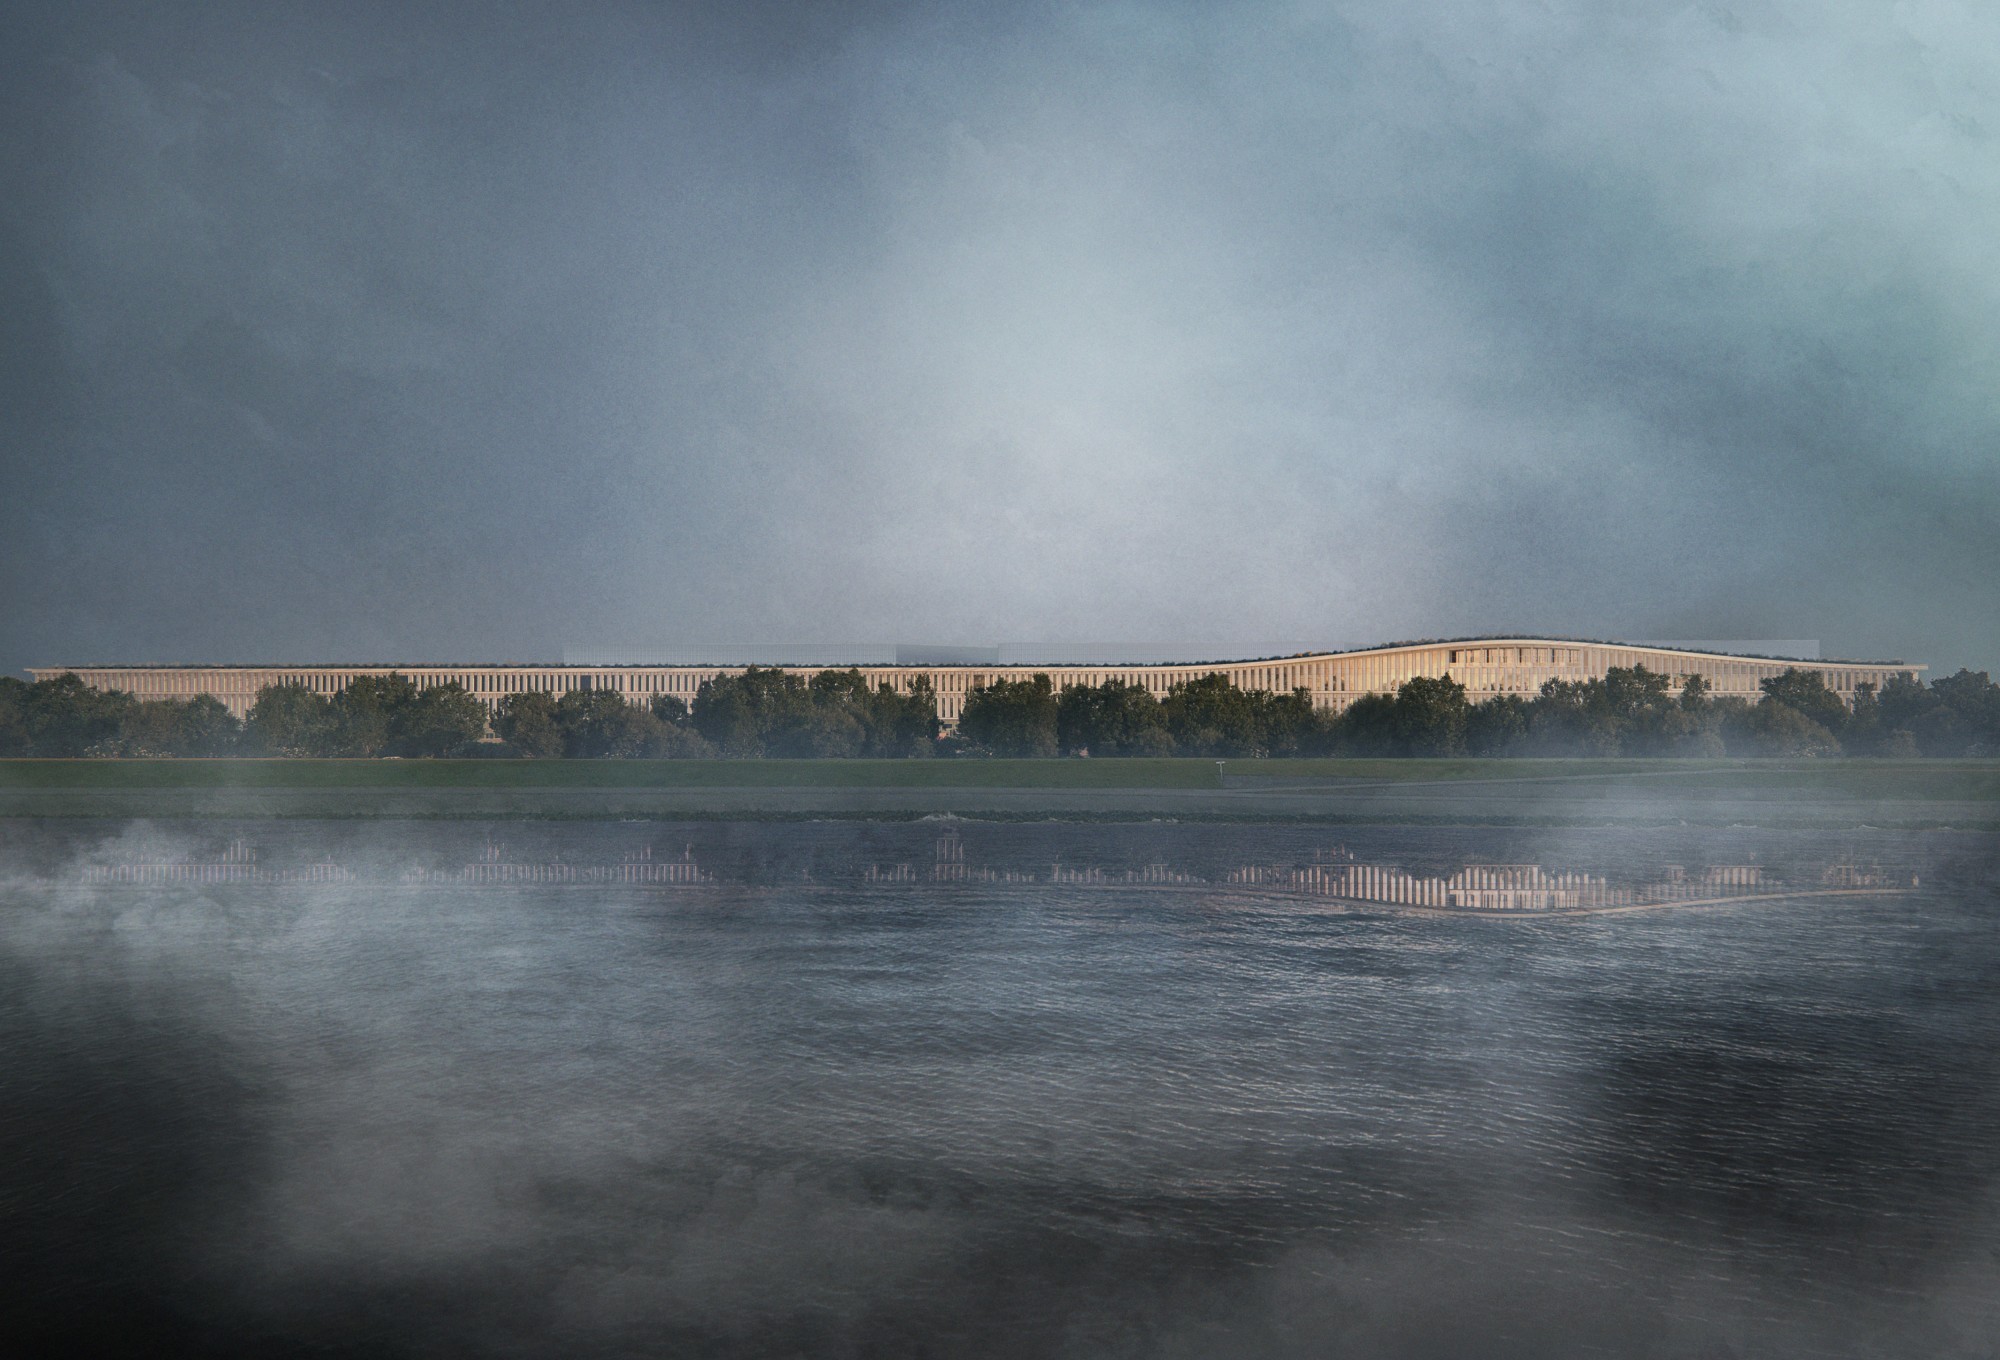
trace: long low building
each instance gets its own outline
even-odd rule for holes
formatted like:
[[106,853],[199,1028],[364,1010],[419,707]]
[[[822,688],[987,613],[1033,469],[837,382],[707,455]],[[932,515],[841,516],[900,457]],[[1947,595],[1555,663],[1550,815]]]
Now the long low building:
[[[1402,644],[1368,649],[1250,660],[1153,665],[866,665],[857,667],[870,681],[908,692],[920,679],[930,682],[943,721],[955,724],[968,694],[990,683],[1047,674],[1057,687],[1117,680],[1143,686],[1162,699],[1176,683],[1214,674],[1225,675],[1240,688],[1285,693],[1303,689],[1319,708],[1340,711],[1365,694],[1392,694],[1409,678],[1449,676],[1464,685],[1475,702],[1509,694],[1533,699],[1546,681],[1602,679],[1611,668],[1644,667],[1676,678],[1699,674],[1717,696],[1759,697],[1759,682],[1793,668],[1816,673],[1850,705],[1862,684],[1880,688],[1894,676],[1913,678],[1927,667],[1912,663],[1805,660],[1698,652],[1643,645],[1542,638],[1497,637]],[[667,694],[692,703],[702,684],[715,677],[742,673],[742,666],[384,665],[161,666],[65,666],[30,668],[37,681],[71,673],[97,689],[125,691],[145,700],[210,695],[242,718],[265,686],[296,684],[332,696],[359,676],[405,674],[420,686],[456,683],[495,710],[507,695],[526,692],[615,691],[637,705]],[[805,677],[847,667],[787,666],[779,668]]]

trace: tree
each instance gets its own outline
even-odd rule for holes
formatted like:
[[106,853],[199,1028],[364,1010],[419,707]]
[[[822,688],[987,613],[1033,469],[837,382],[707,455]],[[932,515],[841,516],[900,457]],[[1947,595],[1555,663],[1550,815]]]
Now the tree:
[[811,755],[814,706],[801,677],[777,668],[751,667],[738,676],[718,676],[703,683],[692,706],[691,720],[698,733],[728,755],[745,757]]
[[1345,755],[1364,757],[1384,757],[1402,754],[1397,726],[1397,702],[1392,696],[1372,692],[1358,696],[1339,717],[1334,726],[1334,746]]
[[1057,699],[1057,738],[1059,748],[1066,753],[1104,756],[1169,754],[1174,748],[1160,704],[1148,688],[1113,678],[1097,686],[1073,685],[1064,687]]
[[[935,695],[927,680],[919,678],[905,694],[886,682],[873,686],[859,669],[819,671],[809,681],[782,669],[753,667],[738,676],[719,676],[703,684],[685,721],[704,741],[692,747],[683,742],[675,753],[707,751],[709,742],[731,755],[789,757],[924,756],[934,752],[939,724]],[[655,701],[656,714],[662,714],[670,732],[684,731],[676,704]]]
[[1880,720],[1884,728],[1908,730],[1937,707],[1937,699],[1930,690],[1911,676],[1899,674],[1891,677],[1882,688],[1877,699]]
[[1671,677],[1641,665],[1628,668],[1609,667],[1603,683],[1604,702],[1618,736],[1618,749],[1624,755],[1657,755],[1670,753],[1694,728],[1689,715],[1696,711],[1674,701]]
[[712,757],[718,753],[692,726],[661,722],[657,724],[650,739],[653,744],[640,754],[657,758],[682,759]]
[[579,689],[565,692],[555,704],[555,723],[561,735],[563,756],[574,758],[596,758],[610,755],[614,746],[633,737],[627,714],[639,715],[652,722],[650,711],[634,709],[621,694],[609,690]]
[[662,721],[655,712],[659,705],[636,706],[614,691],[570,691],[554,706],[552,718],[562,754],[574,758],[640,758],[693,756],[710,753],[706,744],[693,730]]
[[1439,678],[1415,677],[1404,682],[1397,693],[1394,722],[1399,745],[1406,754],[1421,756],[1448,756],[1464,754],[1469,712],[1465,688],[1447,674]]
[[1890,736],[1882,727],[1880,705],[1877,698],[1876,686],[1868,682],[1857,684],[1855,698],[1847,716],[1846,726],[1841,736],[1843,750],[1850,755],[1883,755]]
[[1577,681],[1551,680],[1543,683],[1537,698],[1528,705],[1529,748],[1543,755],[1610,756],[1621,752],[1623,737],[1622,725],[1614,713],[1603,683],[1597,680]]
[[1517,695],[1500,695],[1486,702],[1469,707],[1465,732],[1465,748],[1470,755],[1490,757],[1515,754],[1525,746],[1528,733],[1528,704]]
[[546,693],[535,691],[509,694],[502,698],[494,725],[497,735],[522,756],[544,758],[561,756],[564,751],[564,736],[556,721],[556,705],[554,697]]
[[383,676],[357,676],[332,699],[329,754],[366,757],[391,752],[416,696],[415,683],[399,672]]
[[24,756],[30,753],[32,745],[27,723],[27,700],[29,685],[14,676],[0,676],[0,757]]
[[1848,710],[1839,695],[1828,689],[1820,672],[1788,667],[1780,676],[1763,678],[1759,683],[1766,703],[1782,703],[1831,733],[1837,736],[1848,723]]
[[73,757],[96,753],[110,753],[115,747],[125,715],[136,701],[127,693],[95,690],[74,674],[68,673],[29,685],[22,700],[21,717],[31,751],[38,756]]
[[1696,712],[1677,712],[1668,716],[1665,744],[1660,753],[1689,757],[1715,758],[1727,755],[1727,747],[1720,729],[1720,715],[1711,705]]
[[1839,755],[1841,749],[1838,741],[1830,731],[1788,704],[1767,699],[1753,706],[1736,702],[1725,708],[1721,729],[1729,754],[1767,757]]
[[459,753],[483,738],[488,728],[487,711],[481,701],[454,681],[419,689],[406,675],[358,676],[330,700],[298,683],[261,688],[248,716],[245,744],[260,752],[291,757],[396,755],[441,756]]
[[1872,705],[1873,732],[1870,746],[1878,754],[1886,756],[1907,756],[1924,754],[1916,739],[1917,729],[1928,727],[1932,716],[1939,706],[1935,695],[1919,681],[1905,675],[1895,675],[1888,680],[1874,697]]
[[173,755],[193,757],[219,757],[231,754],[237,748],[242,732],[242,725],[220,701],[203,693],[178,704],[171,742]]
[[1900,759],[1918,758],[1922,753],[1917,746],[1912,733],[1905,729],[1897,729],[1880,738],[1876,747],[1874,753],[1884,757]]
[[124,714],[120,726],[117,748],[119,754],[136,757],[158,757],[178,755],[177,750],[182,701],[168,699],[135,702]]
[[869,753],[872,731],[872,693],[866,678],[856,669],[841,671],[820,671],[806,685],[807,710],[797,728],[790,735],[790,748],[795,754],[819,757],[850,758]]
[[1602,683],[1605,701],[1615,715],[1629,722],[1637,721],[1668,706],[1671,682],[1669,677],[1639,664],[1629,668],[1610,667]]
[[1212,673],[1173,684],[1161,706],[1166,725],[1179,754],[1200,756],[1254,756],[1263,752],[1262,733],[1257,705],[1224,674]]
[[1253,706],[1259,731],[1258,748],[1262,754],[1284,757],[1323,754],[1329,746],[1329,722],[1315,706],[1309,688],[1299,687],[1285,694],[1254,691]]
[[1057,703],[1050,677],[1038,672],[1028,680],[1000,681],[974,688],[967,696],[957,728],[965,739],[999,756],[1051,756],[1057,754]]
[[394,725],[395,742],[400,753],[413,756],[442,757],[458,754],[483,739],[489,724],[484,704],[455,681],[426,687],[416,695]]
[[918,676],[907,693],[900,692],[887,683],[879,685],[867,699],[868,735],[867,754],[882,757],[926,757],[935,753],[941,728],[935,692],[928,677]]
[[2000,751],[2000,685],[1993,684],[1987,673],[1961,669],[1953,675],[1933,681],[1929,689],[1936,709],[1917,725],[1916,739],[1935,755],[1990,755]]
[[301,684],[281,684],[261,688],[249,712],[246,735],[248,747],[274,756],[301,757],[324,754],[331,739],[332,707],[324,696]]

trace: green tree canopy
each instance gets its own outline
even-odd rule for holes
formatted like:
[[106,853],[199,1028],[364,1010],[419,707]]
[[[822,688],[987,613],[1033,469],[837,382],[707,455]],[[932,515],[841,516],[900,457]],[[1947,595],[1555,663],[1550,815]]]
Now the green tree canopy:
[[446,757],[461,754],[485,737],[488,729],[488,714],[484,704],[455,681],[426,687],[417,693],[393,725],[395,744],[400,754],[423,757]]
[[691,709],[691,721],[700,734],[726,755],[743,757],[812,755],[813,705],[803,678],[778,668],[751,667],[738,676],[718,676],[702,684]]
[[29,685],[16,677],[0,675],[0,757],[17,757],[31,754],[33,747],[26,716]]
[[974,689],[968,694],[958,724],[959,734],[967,741],[998,756],[1034,757],[1055,755],[1058,750],[1058,706],[1051,678],[1043,672],[1024,680],[1001,680]]
[[494,725],[497,734],[521,755],[533,758],[554,758],[564,754],[565,740],[556,718],[556,702],[553,696],[539,691],[512,693],[502,698]]
[[1074,685],[1064,687],[1057,700],[1057,736],[1059,748],[1068,754],[1086,753],[1099,756],[1154,756],[1172,753],[1174,746],[1159,702],[1148,689],[1113,678],[1096,686]]
[[123,721],[137,701],[127,693],[96,690],[74,674],[67,673],[28,685],[21,707],[22,722],[35,755],[70,757],[115,753]]
[[126,711],[121,727],[118,749],[121,755],[140,756],[216,757],[233,753],[238,743],[242,727],[221,702],[206,694],[184,699],[137,701]]
[[1766,703],[1781,703],[1804,716],[1830,733],[1838,735],[1847,724],[1849,713],[1840,696],[1827,688],[1820,672],[1788,667],[1781,675],[1763,679],[1758,683]]
[[1493,757],[1517,754],[1525,748],[1528,736],[1529,704],[1517,695],[1502,695],[1469,708],[1465,734],[1466,751],[1471,755]]
[[246,742],[251,749],[263,754],[292,757],[325,755],[332,740],[332,707],[327,698],[301,683],[267,686],[260,690],[248,716]]
[[248,741],[252,748],[266,754],[353,756],[383,755],[433,757],[460,754],[485,736],[488,723],[484,704],[454,681],[420,689],[405,675],[394,673],[384,676],[359,676],[329,700],[297,684],[267,686],[260,690],[249,715]]
[[[1963,670],[1929,685],[1898,675],[1877,692],[1863,684],[1851,711],[1816,672],[1793,667],[1762,682],[1762,703],[1714,697],[1700,677],[1671,678],[1639,667],[1611,669],[1602,680],[1550,681],[1529,701],[1506,695],[1477,706],[1450,675],[1406,681],[1394,695],[1362,694],[1335,720],[1316,709],[1310,692],[1242,691],[1220,672],[1177,683],[1162,702],[1142,687],[1114,681],[1055,692],[1047,674],[983,686],[969,694],[959,731],[974,748],[1001,754],[1203,755],[1342,754],[1756,755],[1853,754],[1951,756],[2000,753],[2000,689],[1986,673]],[[331,700],[301,685],[273,685],[260,692],[244,726],[211,696],[142,702],[67,674],[33,684],[0,676],[0,755],[445,755],[465,752],[487,730],[484,704],[454,683],[419,689],[403,674],[359,677]],[[612,690],[514,694],[504,699],[492,728],[520,754],[549,757],[747,755],[796,756],[916,756],[937,749],[936,697],[922,680],[903,690],[869,683],[859,670],[819,672],[810,681],[778,668],[753,668],[705,683],[691,710],[675,696],[659,695],[640,707]]]
[[1962,669],[1950,676],[1940,678],[1929,687],[1936,708],[1917,723],[1916,735],[1932,755],[1993,755],[2000,752],[2000,686],[1991,681],[1987,673]]
[[1394,722],[1402,749],[1408,754],[1424,756],[1450,756],[1464,754],[1469,708],[1464,687],[1447,674],[1438,678],[1416,677],[1404,682],[1397,694]]
[[408,676],[396,672],[385,676],[357,676],[331,702],[329,754],[352,756],[400,754],[390,748],[401,734],[399,728],[416,697],[416,686]]
[[1768,699],[1755,705],[1731,704],[1723,709],[1722,731],[1730,754],[1771,757],[1840,755],[1841,748],[1837,738],[1825,727],[1789,704]]

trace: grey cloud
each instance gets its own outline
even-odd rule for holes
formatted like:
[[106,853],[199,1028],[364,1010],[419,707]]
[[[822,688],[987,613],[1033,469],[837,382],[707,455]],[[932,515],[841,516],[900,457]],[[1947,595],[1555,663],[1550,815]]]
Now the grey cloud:
[[978,10],[934,5],[601,6],[587,15],[478,7],[157,11],[78,5],[30,24],[9,64],[5,308],[1,664],[102,657],[533,656],[604,637],[1324,638],[1343,642],[1514,626],[1605,635],[1820,636],[1835,650],[1992,666],[2000,533],[1994,454],[1996,22],[1970,9],[1829,12],[1815,5],[1306,7],[1245,3]]

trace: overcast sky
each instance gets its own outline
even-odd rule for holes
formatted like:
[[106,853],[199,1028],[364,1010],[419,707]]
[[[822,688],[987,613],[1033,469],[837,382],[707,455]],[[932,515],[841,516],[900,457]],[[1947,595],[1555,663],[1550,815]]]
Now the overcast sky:
[[1323,639],[1332,645],[1512,629],[1598,637],[1822,638],[1828,652],[2000,669],[2000,5],[1968,3],[1201,3],[177,4],[64,2],[0,7],[0,667],[113,660],[533,659],[604,641],[1022,641]]

